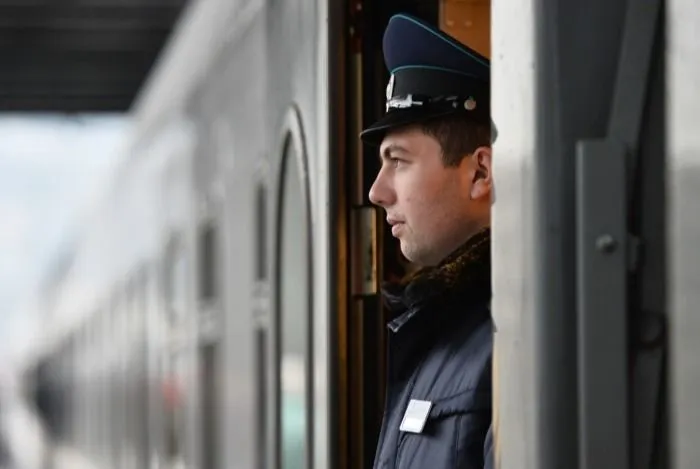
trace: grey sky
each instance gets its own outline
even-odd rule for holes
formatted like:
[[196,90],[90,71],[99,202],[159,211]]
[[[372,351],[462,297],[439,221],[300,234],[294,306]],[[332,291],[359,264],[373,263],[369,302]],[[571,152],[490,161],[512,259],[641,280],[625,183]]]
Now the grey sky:
[[61,244],[79,228],[79,218],[109,176],[110,169],[119,157],[128,132],[128,120],[117,115],[107,116],[13,116],[0,114],[0,256],[0,354],[17,345],[34,321],[30,311],[24,308],[32,299],[37,283],[48,267],[48,262],[58,254]]

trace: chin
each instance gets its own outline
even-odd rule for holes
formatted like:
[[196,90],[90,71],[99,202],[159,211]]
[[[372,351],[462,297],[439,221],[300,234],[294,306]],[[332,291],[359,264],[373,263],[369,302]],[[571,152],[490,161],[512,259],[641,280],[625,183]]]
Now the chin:
[[414,264],[419,267],[429,266],[429,264],[425,262],[427,260],[421,254],[419,250],[416,249],[406,245],[402,240],[401,243],[401,251],[403,255],[410,263]]
[[404,241],[400,240],[400,246],[402,255],[410,262],[413,263],[415,262],[413,254],[413,250],[406,246],[406,244]]

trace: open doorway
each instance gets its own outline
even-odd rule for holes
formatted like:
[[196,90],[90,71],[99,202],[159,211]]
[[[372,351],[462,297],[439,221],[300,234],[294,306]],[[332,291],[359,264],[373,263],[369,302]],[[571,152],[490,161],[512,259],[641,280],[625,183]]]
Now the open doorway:
[[337,218],[335,225],[338,235],[335,248],[338,261],[335,283],[338,315],[337,420],[338,468],[345,469],[372,467],[383,410],[385,375],[385,343],[387,314],[382,304],[380,287],[383,282],[401,279],[412,268],[402,256],[398,241],[392,237],[383,212],[372,206],[368,199],[369,189],[379,169],[377,148],[362,145],[357,136],[361,130],[380,117],[384,111],[386,82],[390,79],[382,57],[382,36],[389,18],[396,13],[410,14],[436,25],[485,56],[490,57],[490,0],[347,0],[344,20],[345,37],[337,38],[344,44],[345,54],[334,66],[333,76],[342,92],[342,101],[335,105],[338,112],[335,131],[342,136],[336,140],[338,159],[334,157]]

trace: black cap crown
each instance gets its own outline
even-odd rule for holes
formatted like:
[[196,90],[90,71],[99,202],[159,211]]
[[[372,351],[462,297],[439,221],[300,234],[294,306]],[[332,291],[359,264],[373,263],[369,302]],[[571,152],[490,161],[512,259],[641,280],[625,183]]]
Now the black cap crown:
[[463,114],[476,122],[490,124],[490,63],[488,59],[440,30],[416,18],[403,14],[397,14],[390,19],[383,38],[383,52],[386,66],[391,75],[386,91],[386,114],[378,121],[361,133],[362,140],[371,144],[379,144],[388,130],[405,125],[422,122],[433,118],[456,114]]

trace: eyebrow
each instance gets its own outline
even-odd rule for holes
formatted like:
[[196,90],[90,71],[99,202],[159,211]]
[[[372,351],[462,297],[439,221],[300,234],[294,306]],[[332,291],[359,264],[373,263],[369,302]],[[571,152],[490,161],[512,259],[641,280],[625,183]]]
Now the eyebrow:
[[393,153],[401,153],[405,154],[409,151],[404,147],[396,143],[392,143],[385,148],[379,155],[380,162],[390,158]]

